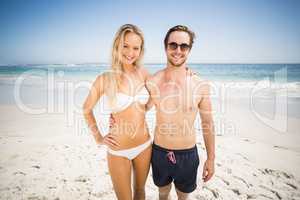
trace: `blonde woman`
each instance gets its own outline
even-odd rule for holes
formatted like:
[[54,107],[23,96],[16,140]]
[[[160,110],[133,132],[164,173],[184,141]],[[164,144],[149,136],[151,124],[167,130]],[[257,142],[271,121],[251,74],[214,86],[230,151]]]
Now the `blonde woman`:
[[[146,104],[149,98],[149,94],[145,86],[145,82],[148,76],[148,72],[140,65],[144,52],[144,40],[142,32],[134,25],[128,24],[121,26],[115,37],[113,44],[111,70],[97,77],[83,106],[85,118],[97,145],[106,145],[108,150],[107,155],[108,166],[111,178],[116,195],[119,200],[145,199],[145,185],[150,166],[151,152],[151,140],[145,120]],[[103,108],[111,111],[111,118],[115,121],[111,124],[109,133],[105,135],[98,130],[93,112],[93,108],[99,99]],[[131,176],[133,171],[133,192],[132,189]]]

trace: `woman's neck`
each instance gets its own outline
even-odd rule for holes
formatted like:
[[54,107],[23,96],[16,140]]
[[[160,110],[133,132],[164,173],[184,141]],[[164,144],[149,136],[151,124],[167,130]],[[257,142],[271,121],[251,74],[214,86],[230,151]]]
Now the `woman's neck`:
[[131,64],[129,65],[123,64],[122,66],[125,73],[131,73],[135,71],[135,65]]

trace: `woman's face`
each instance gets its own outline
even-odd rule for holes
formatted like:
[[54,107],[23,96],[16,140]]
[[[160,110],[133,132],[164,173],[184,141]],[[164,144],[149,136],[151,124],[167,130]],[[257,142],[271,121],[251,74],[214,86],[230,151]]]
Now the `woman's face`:
[[138,35],[134,33],[130,32],[126,34],[124,38],[124,44],[122,50],[122,63],[126,65],[131,65],[139,58],[141,50],[142,41],[139,35]]

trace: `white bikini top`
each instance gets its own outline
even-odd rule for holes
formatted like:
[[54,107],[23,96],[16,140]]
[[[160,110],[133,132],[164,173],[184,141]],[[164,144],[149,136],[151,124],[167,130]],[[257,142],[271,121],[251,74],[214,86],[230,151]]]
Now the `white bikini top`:
[[109,103],[109,100],[106,94],[103,95],[100,99],[100,103],[103,108],[107,111],[114,113],[119,112],[126,109],[128,107],[134,102],[138,102],[141,104],[146,104],[149,98],[149,94],[147,88],[146,90],[145,85],[135,96],[131,96],[121,92],[116,93],[116,105],[112,109]]

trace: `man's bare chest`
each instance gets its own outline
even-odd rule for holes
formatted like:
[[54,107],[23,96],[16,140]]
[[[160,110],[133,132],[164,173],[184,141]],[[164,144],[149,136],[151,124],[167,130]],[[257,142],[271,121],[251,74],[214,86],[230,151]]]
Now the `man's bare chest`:
[[198,91],[196,91],[193,83],[185,82],[164,82],[158,85],[158,90],[154,102],[159,110],[169,113],[174,113],[179,111],[184,112],[191,112],[196,110],[199,103],[201,99],[201,95],[196,92]]

